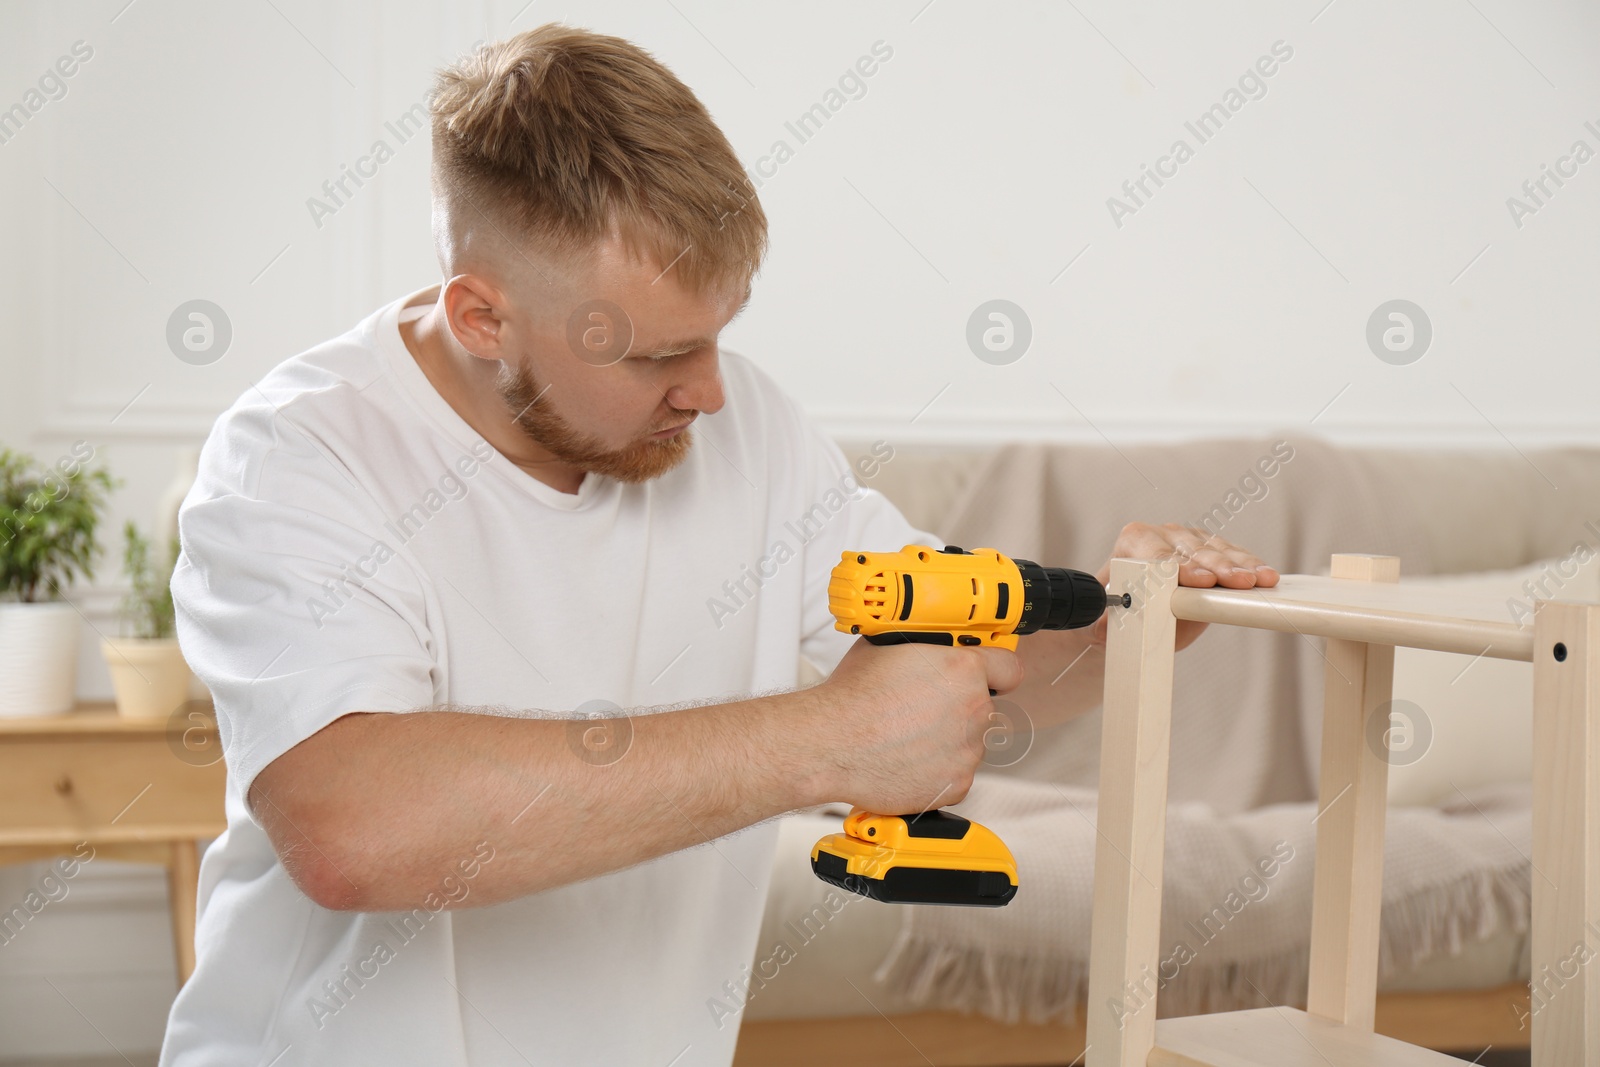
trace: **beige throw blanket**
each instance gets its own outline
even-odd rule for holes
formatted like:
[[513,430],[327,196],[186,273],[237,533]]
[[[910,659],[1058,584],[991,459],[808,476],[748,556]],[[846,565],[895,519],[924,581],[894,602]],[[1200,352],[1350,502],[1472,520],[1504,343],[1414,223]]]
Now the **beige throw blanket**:
[[[982,776],[965,802],[952,809],[995,830],[1013,851],[1019,868],[1019,894],[1005,908],[904,907],[899,938],[875,977],[916,1008],[973,1011],[1004,1021],[1074,1020],[1087,991],[1096,807],[1094,791]],[[1316,808],[1313,803],[1281,805],[1224,817],[1200,803],[1175,804],[1168,812],[1160,966],[1147,984],[1156,989],[1159,1016],[1305,1002]],[[1504,930],[1526,931],[1530,909],[1531,794],[1522,786],[1475,793],[1439,809],[1392,809],[1386,836],[1380,976]],[[1134,989],[1110,1002],[1088,1005],[1090,1012],[1129,1013],[1143,1010],[1147,990]]]

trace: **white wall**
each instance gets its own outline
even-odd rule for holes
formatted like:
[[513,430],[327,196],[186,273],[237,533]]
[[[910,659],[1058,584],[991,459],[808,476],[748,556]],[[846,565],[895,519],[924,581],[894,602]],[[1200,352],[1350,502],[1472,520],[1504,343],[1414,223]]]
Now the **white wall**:
[[[180,448],[199,442],[216,413],[278,361],[350,325],[379,303],[436,280],[428,228],[426,138],[402,145],[383,127],[423,98],[431,70],[474,44],[558,17],[642,42],[697,88],[760,183],[774,244],[751,307],[725,340],[763,363],[836,433],[907,441],[1049,437],[1117,440],[1314,426],[1334,439],[1523,448],[1553,441],[1597,440],[1594,307],[1600,264],[1600,160],[1589,162],[1518,226],[1506,201],[1581,140],[1600,152],[1600,12],[1579,0],[1192,4],[1052,3],[738,4],[727,2],[393,4],[276,0],[271,5],[111,0],[73,5],[0,4],[0,109],[11,107],[79,40],[94,54],[0,149],[1,440],[51,459],[86,439],[124,480],[108,530],[130,515],[147,522]],[[0,951],[0,1034],[47,1017],[103,1054],[95,1035],[38,989],[37,967],[78,968],[78,1004],[127,1050],[150,1046],[157,1033],[115,1006],[171,972],[57,928],[61,940],[22,970]],[[220,304],[234,330],[227,355],[206,367],[178,361],[164,339],[172,310],[196,297]],[[1420,304],[1434,326],[1429,351],[1409,366],[1381,362],[1364,340],[1368,315],[1394,297]],[[980,362],[965,342],[968,315],[994,297],[1020,304],[1032,323],[1032,347],[1010,366]],[[1206,144],[1185,129],[1281,40],[1293,54]],[[879,41],[893,53],[804,145],[786,128]],[[345,206],[316,225],[305,201],[383,137],[397,153]],[[1118,226],[1106,202],[1183,137],[1195,155]],[[111,628],[115,555],[79,596],[95,625]],[[110,693],[89,634],[80,673],[86,697]],[[146,945],[160,916],[159,893],[134,906],[112,893],[101,906],[141,907]],[[779,167],[761,163],[781,138],[795,153]]]

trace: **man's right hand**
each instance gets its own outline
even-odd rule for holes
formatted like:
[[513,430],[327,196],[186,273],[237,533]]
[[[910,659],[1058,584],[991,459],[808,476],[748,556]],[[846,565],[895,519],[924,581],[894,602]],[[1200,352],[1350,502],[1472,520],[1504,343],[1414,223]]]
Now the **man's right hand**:
[[816,693],[825,703],[822,719],[843,791],[836,799],[881,813],[917,812],[963,800],[985,753],[984,734],[993,726],[991,690],[1001,694],[1015,689],[1023,680],[1022,662],[1013,651],[994,648],[975,649],[921,644],[876,646],[860,638]]

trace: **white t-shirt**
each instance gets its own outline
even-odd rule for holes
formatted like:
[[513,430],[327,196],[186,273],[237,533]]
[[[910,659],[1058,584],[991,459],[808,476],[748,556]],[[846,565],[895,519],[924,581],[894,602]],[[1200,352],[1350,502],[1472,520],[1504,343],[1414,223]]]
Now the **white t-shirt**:
[[841,551],[943,543],[910,525],[880,493],[861,487],[843,453],[750,361],[723,352],[726,406],[697,420],[689,455],[667,475],[637,486],[589,473],[576,494],[564,494],[530,477],[485,443],[434,390],[403,344],[397,325],[434,302],[434,289],[383,306],[347,333],[280,364],[218,419],[203,450],[199,476],[179,515],[183,553],[173,579],[180,641],[189,662],[214,695],[226,760],[228,829],[205,854],[200,871],[197,970],[174,1002],[161,1060],[164,1067],[224,1064],[632,1065],[660,1067],[730,1063],[737,1031],[734,992],[748,983],[776,839],[773,821],[618,872],[489,907],[444,908],[446,899],[471,904],[472,879],[494,862],[496,827],[461,845],[461,859],[412,913],[357,913],[323,910],[297,890],[244,801],[254,776],[279,755],[347,712],[403,712],[451,703],[546,715],[724,699],[795,685],[797,653],[830,670],[852,641],[832,628],[825,587]]

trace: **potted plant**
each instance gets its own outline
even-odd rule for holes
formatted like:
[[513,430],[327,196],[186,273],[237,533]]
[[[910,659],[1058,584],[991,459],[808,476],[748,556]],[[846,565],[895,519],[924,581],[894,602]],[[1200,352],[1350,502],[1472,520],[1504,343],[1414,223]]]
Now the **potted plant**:
[[174,608],[170,583],[179,548],[175,538],[159,560],[152,558],[151,545],[130,520],[124,528],[124,571],[132,586],[122,605],[123,638],[102,640],[102,653],[110,669],[119,713],[132,718],[165,718],[186,702],[191,674],[175,637]]
[[113,481],[107,470],[86,467],[94,449],[85,442],[80,442],[52,468],[41,467],[32,457],[0,448],[0,717],[59,714],[73,707],[80,624],[78,609],[63,600],[63,589],[80,575],[93,578],[92,561],[99,550],[94,533]]

